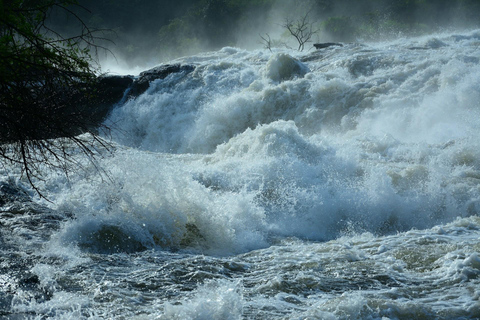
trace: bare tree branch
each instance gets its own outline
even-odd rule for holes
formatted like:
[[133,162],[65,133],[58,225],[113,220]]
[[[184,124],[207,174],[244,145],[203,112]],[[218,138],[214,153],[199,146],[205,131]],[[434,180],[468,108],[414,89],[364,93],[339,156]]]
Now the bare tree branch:
[[269,34],[267,33],[266,32],[265,36],[259,35],[263,42],[265,50],[266,49],[268,49],[271,53],[272,51],[272,41]]
[[298,43],[298,51],[303,51],[306,43],[310,42],[312,38],[318,31],[313,29],[313,23],[309,21],[308,16],[308,12],[304,16],[297,20],[293,21],[286,17],[284,24],[282,26],[287,29],[291,36],[295,38]]
[[[91,29],[67,6],[77,3],[73,0],[43,0],[36,3],[18,1],[5,8],[5,13],[0,16],[0,161],[19,165],[27,180],[39,195],[44,197],[34,181],[42,180],[44,167],[59,170],[66,174],[83,166],[73,155],[79,152],[84,154],[98,168],[95,161],[96,157],[101,155],[104,149],[109,149],[111,145],[97,135],[97,123],[88,107],[98,101],[96,89],[98,66],[92,52],[96,56],[99,49],[106,49],[96,45],[96,41],[105,39],[101,36],[104,30]],[[81,32],[77,35],[65,37],[58,32],[47,26],[46,19],[54,7],[74,17],[81,24]],[[83,133],[87,135],[78,136]]]

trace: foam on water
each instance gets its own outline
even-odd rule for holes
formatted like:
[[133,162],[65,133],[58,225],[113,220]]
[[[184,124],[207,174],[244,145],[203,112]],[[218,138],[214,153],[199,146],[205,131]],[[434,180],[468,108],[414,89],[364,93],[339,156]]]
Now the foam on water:
[[476,319],[480,313],[479,290],[480,265],[478,256],[480,221],[478,217],[469,217],[427,230],[414,230],[389,236],[377,237],[370,233],[345,235],[329,242],[307,242],[286,238],[276,245],[227,258],[211,258],[198,255],[176,255],[153,251],[135,255],[116,254],[112,255],[90,255],[91,261],[85,261],[80,265],[51,265],[39,263],[31,271],[38,276],[42,287],[54,294],[47,300],[37,302],[28,296],[29,291],[18,291],[13,303],[17,313],[34,313],[54,319],[74,319],[126,317],[134,319],[158,318],[163,319],[272,319],[277,318],[306,319]]
[[[113,129],[112,149],[93,163],[78,154],[75,159],[84,169],[68,177],[44,171],[47,180],[37,183],[51,202],[35,199],[37,207],[22,190],[11,203],[1,204],[1,274],[0,312],[20,318],[85,319],[92,318],[183,319],[478,319],[480,315],[480,218],[480,144],[478,140],[480,100],[479,31],[459,35],[447,34],[373,44],[348,44],[303,54],[287,50],[251,51],[229,48],[174,61],[196,67],[190,74],[177,73],[153,82],[144,94],[114,109],[107,122]],[[7,190],[25,180],[12,171]]]
[[[76,243],[87,251],[104,253],[125,252],[134,252],[148,248],[157,247],[174,249],[187,248],[214,253],[223,253],[247,250],[265,245],[264,235],[259,232],[258,227],[263,225],[263,209],[251,204],[253,195],[227,192],[218,194],[200,184],[192,176],[192,171],[198,160],[187,156],[182,158],[127,149],[106,160],[102,165],[110,167],[109,176],[115,183],[109,184],[92,176],[88,181],[88,186],[80,182],[74,183],[67,193],[62,195],[56,200],[61,210],[75,213],[77,219],[67,222],[58,239],[65,243]],[[59,181],[51,181],[52,184],[58,185]]]
[[[480,313],[478,282],[480,275],[479,233],[480,181],[479,103],[480,99],[479,32],[471,32],[461,36],[448,34],[376,44],[353,44],[302,54],[286,50],[252,52],[231,48],[174,61],[196,67],[190,74],[177,73],[153,82],[143,95],[115,108],[107,121],[113,128],[112,150],[94,164],[77,155],[84,170],[66,178],[52,172],[40,186],[51,201],[42,203],[59,211],[53,225],[37,235],[26,223],[9,231],[20,248],[41,247],[24,280],[9,284],[9,273],[1,279],[12,292],[10,312],[55,318],[124,317],[134,318],[191,319],[289,318],[294,319],[454,319],[477,318]],[[48,217],[43,209],[35,221]],[[4,224],[19,220],[10,215]],[[103,176],[94,166],[105,169]]]
[[62,209],[76,212],[77,219],[66,224],[63,231],[64,242],[74,242],[93,252],[133,252],[157,246],[222,253],[246,251],[265,246],[279,238],[292,236],[315,240],[333,239],[347,230],[367,231],[379,234],[429,227],[450,221],[459,216],[476,215],[480,209],[480,151],[478,139],[480,90],[477,33],[473,32],[464,38],[450,35],[371,46],[351,44],[305,55],[292,52],[245,51],[233,48],[176,61],[195,65],[195,71],[186,75],[181,73],[153,82],[147,92],[114,110],[108,122],[120,129],[113,137],[124,147],[102,162],[102,167],[108,168],[113,183],[106,185],[96,178],[75,181],[72,189],[53,196]]
[[[478,282],[479,269],[477,262],[479,218],[473,217],[457,220],[440,228],[416,230],[383,237],[376,237],[369,233],[359,234],[350,234],[328,242],[307,244],[296,240],[286,240],[280,245],[246,254],[238,259],[252,267],[244,283],[256,283],[255,288],[247,292],[252,294],[252,301],[245,303],[245,318],[252,316],[249,311],[266,319],[275,317],[275,311],[289,310],[289,319],[464,319],[477,318],[480,313]],[[459,237],[464,241],[458,242]]]
[[240,283],[230,283],[223,281],[215,283],[209,283],[199,288],[194,296],[181,304],[177,305],[166,303],[164,312],[159,319],[198,320],[234,320],[241,319],[243,311],[243,298],[241,293],[242,289]]

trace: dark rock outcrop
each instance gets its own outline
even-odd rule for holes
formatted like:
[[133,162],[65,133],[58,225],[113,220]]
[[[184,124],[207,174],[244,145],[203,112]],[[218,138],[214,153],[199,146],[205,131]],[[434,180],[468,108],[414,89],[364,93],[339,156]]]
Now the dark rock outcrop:
[[[163,79],[172,74],[177,73],[182,73],[187,74],[193,71],[195,67],[190,65],[170,64],[158,66],[143,72],[136,78],[130,75],[125,76],[107,75],[99,77],[91,90],[91,95],[87,96],[79,97],[78,102],[72,111],[78,115],[88,130],[93,131],[101,125],[115,104],[120,102],[124,98],[129,99],[136,98],[147,90],[151,82],[158,79]],[[77,134],[82,132],[82,128],[78,128],[75,132]],[[127,95],[125,95],[128,89]]]
[[183,73],[187,74],[193,71],[195,67],[190,65],[170,64],[161,65],[140,73],[139,77],[134,81],[130,89],[128,96],[131,97],[136,97],[140,95],[145,92],[148,88],[151,82],[158,79],[163,79],[170,75],[170,74],[183,72]]
[[159,66],[143,72],[136,78],[132,76],[125,76],[107,75],[101,76],[89,83],[80,83],[75,87],[61,87],[54,89],[52,93],[30,104],[26,103],[23,108],[7,108],[0,120],[0,144],[31,140],[40,140],[75,136],[87,132],[96,132],[115,105],[125,99],[136,98],[147,90],[151,82],[158,79],[163,79],[172,74],[177,73],[190,74],[196,67],[189,65],[168,64]]
[[103,103],[112,104],[119,102],[122,98],[127,88],[131,86],[134,81],[133,76],[122,76],[106,75],[98,78],[98,84],[97,88],[99,91],[99,96],[102,100]]
[[98,127],[104,120],[115,104],[121,101],[124,96],[127,89],[134,83],[134,76],[123,76],[107,75],[105,76],[100,76],[92,90],[92,95],[89,97],[83,97],[79,99],[78,110],[79,114],[85,116],[85,118],[88,122],[89,127]]
[[50,139],[62,137],[71,137],[86,132],[95,132],[102,123],[114,105],[122,99],[127,88],[131,86],[134,80],[133,76],[101,76],[87,83],[78,83],[74,86],[67,86],[59,85],[56,89],[52,84],[50,89],[34,100],[26,100],[17,107],[9,106],[3,109],[0,119],[0,144],[27,141]]

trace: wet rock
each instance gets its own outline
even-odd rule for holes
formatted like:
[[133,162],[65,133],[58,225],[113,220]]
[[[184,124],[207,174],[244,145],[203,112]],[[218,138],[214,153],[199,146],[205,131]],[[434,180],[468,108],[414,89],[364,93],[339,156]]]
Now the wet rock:
[[274,81],[281,82],[286,80],[290,80],[296,77],[302,78],[309,70],[307,66],[298,60],[287,54],[281,53],[272,56],[267,63],[264,74],[268,78]]
[[33,104],[25,104],[18,108],[7,108],[0,120],[0,143],[13,143],[18,141],[52,139],[63,137],[72,137],[87,132],[96,132],[97,128],[101,125],[115,104],[121,100],[126,90],[133,82],[133,76],[101,76],[88,83],[80,83],[75,87],[59,86],[57,90],[52,89],[50,96],[46,95]]
[[106,104],[113,104],[119,102],[123,97],[126,90],[131,86],[134,81],[133,76],[127,76],[106,75],[98,78],[98,84],[97,88],[100,101]]
[[84,123],[84,128],[71,128],[74,130],[74,134],[80,134],[87,129],[94,132],[103,122],[116,103],[120,102],[124,96],[126,91],[132,84],[134,80],[133,76],[102,75],[98,78],[91,89],[91,95],[83,96],[79,97],[77,105],[68,112],[77,114],[80,119],[80,123]]
[[136,97],[140,95],[145,92],[148,88],[151,82],[158,79],[163,79],[170,75],[170,74],[183,72],[183,73],[187,74],[193,71],[195,67],[190,65],[170,64],[161,65],[143,72],[139,76],[133,83],[130,89],[129,93],[129,97]]
[[103,225],[98,229],[84,235],[79,243],[79,247],[88,252],[103,254],[126,253],[133,253],[143,251],[147,249],[141,242],[130,235],[124,230],[121,227],[113,225]]
[[[196,68],[190,65],[169,64],[159,66],[143,72],[136,79],[132,76],[103,75],[90,83],[86,83],[76,88],[69,88],[59,87],[54,100],[56,105],[52,107],[48,102],[40,102],[35,111],[41,110],[42,122],[31,112],[20,110],[19,115],[14,113],[5,117],[7,119],[22,119],[20,120],[10,120],[11,123],[0,123],[0,143],[12,143],[22,140],[32,140],[53,139],[61,137],[72,137],[87,132],[96,133],[114,106],[125,98],[135,98],[147,90],[152,81],[165,78],[171,74],[181,72],[188,74]],[[19,127],[22,135],[17,133]]]
[[338,46],[343,47],[343,44],[339,43],[335,43],[330,42],[326,43],[316,43],[312,45],[318,50],[319,49],[327,48],[333,46]]

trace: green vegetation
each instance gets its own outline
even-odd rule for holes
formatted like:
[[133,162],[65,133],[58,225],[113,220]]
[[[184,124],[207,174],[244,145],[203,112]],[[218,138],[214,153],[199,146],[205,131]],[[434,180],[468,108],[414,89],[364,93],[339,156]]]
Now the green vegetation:
[[[42,166],[53,166],[66,171],[71,161],[68,149],[73,145],[91,156],[93,144],[100,141],[95,134],[90,142],[76,136],[80,133],[92,131],[89,115],[79,112],[79,100],[86,101],[91,94],[89,88],[96,80],[96,69],[91,55],[96,37],[94,31],[90,29],[69,9],[75,2],[71,0],[38,0],[34,1],[8,0],[0,2],[0,160],[20,164],[29,182],[33,184],[32,177],[39,177]],[[54,9],[73,16],[80,25],[80,33],[75,36],[65,37],[47,25],[47,17]],[[52,139],[63,136],[65,140]]]

